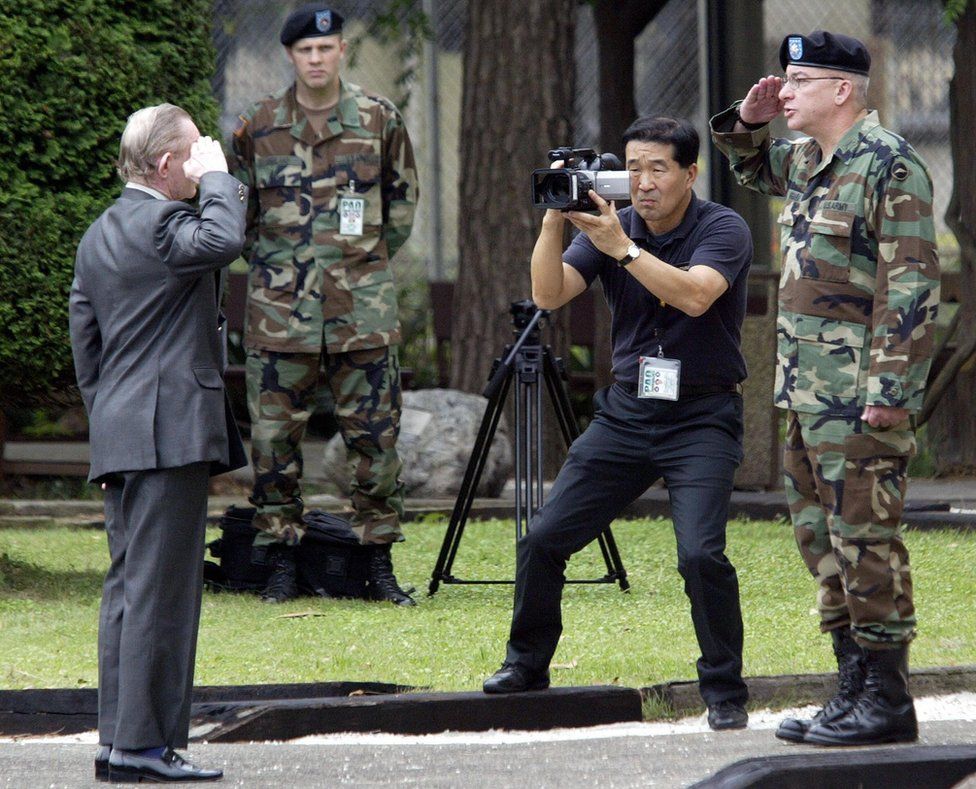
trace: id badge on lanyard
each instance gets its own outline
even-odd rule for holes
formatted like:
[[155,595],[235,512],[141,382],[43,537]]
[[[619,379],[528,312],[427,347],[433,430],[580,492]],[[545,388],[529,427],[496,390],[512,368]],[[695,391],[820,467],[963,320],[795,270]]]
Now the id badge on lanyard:
[[365,199],[360,197],[341,197],[339,206],[340,222],[340,235],[360,236],[363,234],[365,203]]
[[680,382],[680,372],[681,364],[680,360],[665,358],[659,346],[658,356],[639,356],[639,372],[637,386],[637,398],[659,399],[675,401],[679,400]]
[[680,381],[680,360],[670,359],[660,357],[640,357],[640,363],[637,396],[641,398],[661,399],[674,401],[678,400]]

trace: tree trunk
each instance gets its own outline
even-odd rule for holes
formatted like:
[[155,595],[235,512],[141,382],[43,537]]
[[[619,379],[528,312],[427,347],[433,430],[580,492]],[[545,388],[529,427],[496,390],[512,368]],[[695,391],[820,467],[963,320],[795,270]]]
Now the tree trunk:
[[[484,388],[492,362],[513,339],[510,303],[531,297],[529,262],[543,213],[531,205],[529,190],[531,170],[547,166],[547,150],[571,142],[574,87],[574,24],[576,8],[575,0],[470,0],[468,10],[463,68],[461,208],[459,230],[460,262],[453,306],[451,388],[480,393]],[[563,357],[568,349],[568,309],[553,312],[542,339]]]
[[949,89],[950,111],[950,138],[953,166],[953,190],[946,216],[946,222],[959,241],[961,286],[959,295],[958,316],[952,323],[956,328],[952,341],[955,349],[935,364],[921,417],[922,422],[929,417],[928,437],[931,445],[940,448],[934,457],[938,474],[969,473],[976,469],[976,421],[973,417],[976,376],[973,360],[976,349],[976,151],[972,144],[972,130],[976,124],[976,7],[971,1],[957,23],[957,38],[953,53],[954,73]]
[[7,420],[6,415],[2,407],[0,407],[0,483],[2,483],[5,475],[4,462],[5,446],[7,430]]
[[[634,80],[634,40],[666,4],[667,0],[627,0],[597,0],[594,11],[599,56],[600,134],[600,151],[623,156],[622,134],[637,116]],[[612,383],[611,366],[610,314],[601,293],[594,301],[594,384],[598,388]]]
[[634,74],[634,40],[666,4],[668,0],[597,0],[593,11],[598,42],[599,63],[600,117],[600,151],[623,155],[621,140],[624,131],[636,117]]

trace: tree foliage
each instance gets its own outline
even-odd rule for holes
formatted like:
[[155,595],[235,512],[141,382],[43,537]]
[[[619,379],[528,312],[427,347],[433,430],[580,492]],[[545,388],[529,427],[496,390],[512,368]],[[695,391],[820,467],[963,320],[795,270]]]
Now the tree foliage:
[[957,23],[964,13],[967,6],[972,0],[945,0],[945,9],[944,16],[947,22],[952,23]]
[[75,246],[88,225],[118,193],[120,186],[115,170],[119,137],[129,114],[140,107],[168,101],[186,108],[204,133],[216,133],[217,110],[209,86],[215,58],[210,38],[211,2],[207,0],[23,0],[6,6],[0,20],[0,148],[5,152],[0,161],[0,304],[0,405],[24,405],[71,391],[73,378],[67,323],[67,306]]

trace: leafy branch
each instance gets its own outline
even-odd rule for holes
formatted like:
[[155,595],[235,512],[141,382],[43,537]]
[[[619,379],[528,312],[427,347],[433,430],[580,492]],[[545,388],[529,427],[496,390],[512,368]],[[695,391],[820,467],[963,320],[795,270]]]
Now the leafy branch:
[[964,13],[970,0],[945,0],[945,9],[943,15],[946,22],[950,24],[956,24]]

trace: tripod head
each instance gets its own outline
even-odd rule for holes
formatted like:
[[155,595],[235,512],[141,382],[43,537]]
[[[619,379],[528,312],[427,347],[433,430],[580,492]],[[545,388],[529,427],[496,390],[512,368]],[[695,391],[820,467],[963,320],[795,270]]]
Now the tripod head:
[[539,323],[549,315],[549,311],[540,309],[529,299],[511,303],[510,310],[516,342],[508,348],[506,357],[498,360],[483,394],[490,399],[501,387],[506,377],[511,370],[517,357],[524,346],[539,352],[541,344]]
[[549,310],[540,310],[531,299],[525,299],[520,301],[511,302],[510,310],[514,331],[517,336],[521,334],[531,322],[536,313],[541,313],[539,321],[549,316]]

